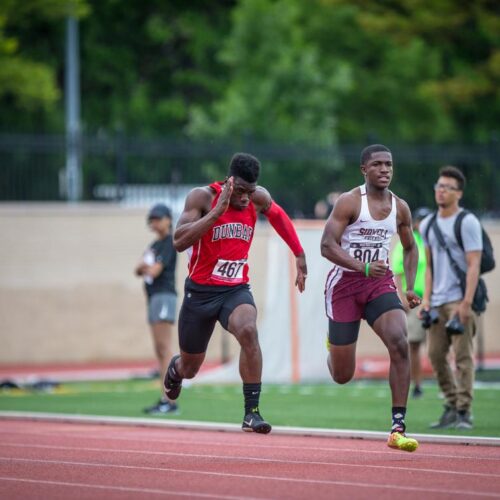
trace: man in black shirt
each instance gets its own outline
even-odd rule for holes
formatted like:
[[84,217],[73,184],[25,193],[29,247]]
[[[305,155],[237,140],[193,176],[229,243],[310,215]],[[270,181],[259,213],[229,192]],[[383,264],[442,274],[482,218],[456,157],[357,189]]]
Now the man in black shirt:
[[[152,207],[148,215],[148,224],[152,231],[156,233],[158,237],[145,252],[141,262],[137,265],[135,272],[137,276],[141,276],[144,280],[148,311],[148,321],[151,327],[155,350],[162,379],[167,369],[169,361],[172,356],[171,346],[172,327],[175,321],[176,307],[175,273],[176,261],[176,252],[173,246],[172,235],[172,216],[169,208],[163,204],[158,204]],[[177,404],[167,399],[162,392],[162,396],[157,404],[147,408],[143,411],[150,414],[163,414],[175,412],[177,408]]]

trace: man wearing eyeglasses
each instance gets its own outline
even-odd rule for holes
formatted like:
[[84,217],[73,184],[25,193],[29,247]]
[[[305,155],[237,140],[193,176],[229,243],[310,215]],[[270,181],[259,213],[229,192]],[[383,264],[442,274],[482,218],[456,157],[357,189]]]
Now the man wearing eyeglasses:
[[[429,357],[445,400],[444,411],[439,420],[431,425],[431,428],[440,429],[450,428],[469,429],[473,427],[471,413],[473,394],[474,371],[473,338],[476,331],[476,317],[471,307],[478,282],[481,256],[483,247],[481,226],[477,218],[471,213],[466,214],[461,223],[462,248],[455,237],[455,222],[459,213],[463,210],[459,205],[464,189],[466,181],[464,174],[457,167],[447,166],[440,169],[438,181],[434,186],[436,203],[438,207],[437,213],[426,217],[421,224],[421,231],[426,249],[427,263],[425,292],[420,313],[421,317],[432,309],[438,313],[431,324],[428,340]],[[465,274],[465,291],[451,261],[453,260]],[[451,346],[454,352],[456,371],[454,375],[447,357]]]

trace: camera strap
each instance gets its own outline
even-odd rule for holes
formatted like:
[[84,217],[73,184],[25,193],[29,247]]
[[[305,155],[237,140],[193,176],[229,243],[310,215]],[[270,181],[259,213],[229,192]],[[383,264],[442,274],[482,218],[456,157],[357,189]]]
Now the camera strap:
[[[432,219],[429,225],[433,229],[439,244],[446,252],[452,268],[459,280],[463,294],[465,294],[466,284],[466,272],[461,269],[451,255],[449,248],[446,244],[444,237],[437,222],[437,214],[435,214]],[[488,301],[488,296],[486,286],[481,277],[479,277],[474,296],[472,308],[478,315],[486,310],[486,304]]]
[[446,252],[450,262],[452,268],[456,275],[460,279],[461,286],[465,286],[465,282],[466,274],[458,265],[456,261],[452,258],[451,252],[449,248],[446,244],[444,237],[441,231],[437,222],[437,216],[433,216],[432,220],[430,225],[434,231],[439,244]]

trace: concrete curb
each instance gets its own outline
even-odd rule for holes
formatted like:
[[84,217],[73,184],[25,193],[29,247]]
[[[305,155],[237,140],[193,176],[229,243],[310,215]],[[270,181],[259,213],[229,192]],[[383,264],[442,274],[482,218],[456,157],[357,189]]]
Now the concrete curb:
[[[88,424],[117,425],[181,429],[207,431],[232,432],[241,432],[241,425],[237,424],[176,420],[164,420],[149,418],[136,418],[90,415],[80,415],[53,413],[5,411],[0,411],[0,419],[7,419],[72,423]],[[375,440],[386,440],[388,434],[384,432],[296,427],[273,426],[272,434],[354,439]],[[500,446],[500,438],[487,437],[420,434],[410,434],[421,443],[452,444],[494,446]]]

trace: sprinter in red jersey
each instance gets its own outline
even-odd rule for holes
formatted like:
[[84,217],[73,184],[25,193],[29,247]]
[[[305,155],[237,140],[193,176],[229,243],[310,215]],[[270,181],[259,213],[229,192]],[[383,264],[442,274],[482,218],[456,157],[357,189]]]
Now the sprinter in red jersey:
[[242,430],[267,434],[271,431],[271,425],[264,420],[259,411],[259,401],[261,389],[262,359],[256,324],[257,311],[248,282],[248,254],[252,241],[258,213],[265,215],[273,227],[288,245],[296,257],[296,285],[301,293],[304,289],[307,273],[306,258],[292,223],[281,207],[274,202],[266,189],[257,185],[260,169],[260,162],[250,154],[238,153],[231,159],[228,179],[224,182],[217,182],[205,187],[196,188],[189,193],[174,235],[174,245],[177,251],[189,251],[189,275],[186,280],[184,298],[179,319],[179,336],[180,354],[172,358],[164,382],[167,397],[172,400],[178,399],[181,389],[182,379],[194,377],[203,363],[210,338],[217,321],[236,338],[241,347],[240,362],[240,374],[242,379],[245,409]]

